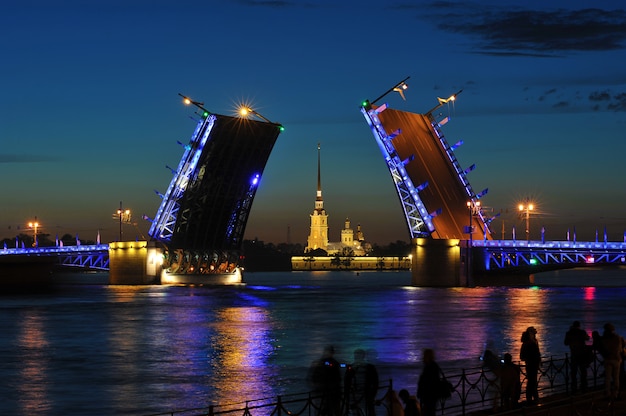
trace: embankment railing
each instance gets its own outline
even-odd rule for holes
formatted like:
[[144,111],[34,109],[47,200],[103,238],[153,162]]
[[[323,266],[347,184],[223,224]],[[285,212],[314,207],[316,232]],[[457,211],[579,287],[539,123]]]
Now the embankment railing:
[[[488,367],[477,367],[456,372],[444,369],[447,378],[454,387],[451,397],[441,401],[437,411],[439,415],[464,415],[481,411],[495,411],[501,408],[498,376]],[[322,416],[321,396],[310,392],[281,395],[276,397],[252,400],[226,405],[213,405],[201,408],[183,409],[148,415],[149,416],[294,416]],[[538,377],[538,388],[540,397],[571,392],[570,377],[571,368],[569,357],[566,355],[559,358],[543,358]],[[392,415],[392,407],[397,404],[392,398],[395,394],[391,380],[379,386],[376,410],[376,416]],[[588,369],[587,382],[590,390],[595,390],[604,385],[602,358],[594,354],[594,358]],[[344,416],[365,416],[365,409],[348,406],[343,402],[342,407]],[[521,398],[525,396],[526,376],[525,366],[520,363],[522,389]]]

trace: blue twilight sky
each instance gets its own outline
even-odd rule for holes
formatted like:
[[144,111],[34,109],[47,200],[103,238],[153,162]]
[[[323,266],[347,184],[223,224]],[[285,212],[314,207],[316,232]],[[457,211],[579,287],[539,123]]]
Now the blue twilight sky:
[[276,243],[288,241],[306,243],[316,191],[317,143],[322,143],[322,192],[330,221],[330,241],[338,241],[345,217],[362,226],[366,239],[379,244],[410,238],[393,184],[372,134],[358,109],[362,99],[375,98],[407,76],[411,76],[405,102],[396,93],[385,98],[392,108],[424,113],[437,104],[437,99],[464,89],[454,107],[441,107],[441,114],[453,118],[443,129],[449,143],[465,142],[455,153],[462,166],[478,165],[468,176],[475,191],[490,188],[482,203],[503,214],[493,223],[495,237],[500,237],[503,225],[508,239],[514,225],[520,237],[525,227],[515,212],[519,199],[532,198],[538,207],[531,217],[531,237],[538,239],[540,225],[545,226],[547,239],[565,239],[567,230],[576,228],[578,240],[595,240],[595,230],[607,229],[609,239],[621,241],[626,227],[625,163],[626,147],[626,9],[615,0],[377,1],[264,1],[112,0],[78,1],[8,0],[0,12],[0,170],[1,174],[0,237],[14,237],[35,215],[46,233],[95,239],[99,229],[105,242],[118,238],[118,224],[111,218],[121,200],[138,226],[125,228],[125,238],[147,236],[148,225],[140,215],[154,216],[161,200],[153,190],[166,191],[172,175],[165,165],[176,167],[183,151],[176,141],[187,143],[194,129],[193,109],[181,104],[179,92],[201,101],[212,112],[231,115],[238,102],[249,102],[260,114],[287,127],[275,144],[252,209],[245,237]]

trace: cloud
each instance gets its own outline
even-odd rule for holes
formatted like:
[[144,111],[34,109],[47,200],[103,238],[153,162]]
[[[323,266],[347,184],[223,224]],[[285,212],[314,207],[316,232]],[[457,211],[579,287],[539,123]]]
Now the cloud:
[[30,155],[8,154],[0,154],[0,163],[36,163],[57,161],[61,158],[42,155]]
[[613,100],[608,104],[607,109],[615,111],[626,111],[626,93],[620,93],[613,96]]
[[604,108],[601,106],[605,104],[605,109],[610,111],[621,112],[626,112],[626,92],[617,93],[613,94],[610,90],[604,90],[600,91],[590,92],[588,99],[592,104],[592,109],[595,111],[600,111]]
[[609,101],[611,98],[610,93],[607,91],[596,91],[589,94],[589,100],[593,102],[594,101],[598,102],[601,101]]
[[[470,36],[478,39],[477,53],[493,55],[527,55],[541,57],[554,57],[571,52],[620,50],[626,48],[626,10],[621,9],[613,10],[589,9],[571,10],[548,10],[516,9],[500,7],[484,7],[470,3],[456,3],[443,1],[430,3],[428,7],[431,13],[427,15],[421,14],[419,18],[436,22],[437,27],[446,32]],[[397,8],[411,8],[407,5]]]

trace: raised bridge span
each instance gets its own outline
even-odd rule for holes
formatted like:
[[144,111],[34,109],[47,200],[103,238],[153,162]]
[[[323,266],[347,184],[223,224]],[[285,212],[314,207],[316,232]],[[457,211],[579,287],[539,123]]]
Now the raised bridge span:
[[438,98],[438,104],[424,114],[395,110],[386,103],[378,104],[389,93],[399,92],[404,97],[408,76],[374,101],[364,100],[360,109],[373,134],[388,168],[400,201],[412,241],[413,252],[412,261],[413,283],[418,286],[471,286],[485,284],[526,284],[531,274],[554,269],[596,264],[626,265],[626,242],[598,242],[493,240],[489,225],[493,219],[486,216],[479,200],[488,193],[488,188],[475,193],[467,177],[475,166],[461,167],[453,151],[463,142],[450,145],[443,134],[442,127],[450,121],[449,116],[437,121],[432,113],[442,106],[455,101],[460,91],[445,99]]
[[[82,246],[0,249],[0,256],[56,257],[60,265],[68,267],[109,270],[110,282],[131,284],[162,283],[224,284],[241,282],[240,266],[242,241],[248,217],[259,181],[274,144],[283,127],[249,110],[261,121],[212,114],[198,103],[182,96],[201,110],[195,131],[188,144],[182,144],[184,152],[167,191],[161,195],[162,201],[150,228],[151,241],[123,242]],[[393,110],[387,103],[377,104],[388,92],[403,90],[406,78],[373,102],[364,101],[360,109],[373,134],[388,168],[400,201],[413,246],[412,266],[413,284],[417,286],[471,286],[485,284],[525,284],[530,273],[591,264],[626,265],[626,242],[594,242],[493,240],[489,225],[492,219],[485,216],[479,202],[488,190],[475,193],[467,177],[473,166],[462,168],[453,152],[460,143],[449,145],[441,129],[449,119],[435,120],[432,112],[455,98],[458,93],[439,101],[437,106],[423,114]]]

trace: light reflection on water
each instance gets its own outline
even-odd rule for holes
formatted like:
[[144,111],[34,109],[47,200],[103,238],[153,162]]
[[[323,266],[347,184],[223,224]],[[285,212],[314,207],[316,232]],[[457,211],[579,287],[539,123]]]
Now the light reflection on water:
[[479,358],[486,345],[498,353],[510,352],[517,360],[521,333],[529,326],[536,327],[543,356],[564,356],[563,335],[573,320],[580,320],[588,331],[601,328],[606,321],[612,321],[626,335],[624,287],[467,288],[448,289],[411,287],[409,273],[314,273],[300,272],[247,275],[248,286],[218,288],[142,286],[72,286],[46,296],[17,296],[0,298],[0,355],[0,378],[11,381],[0,384],[0,414],[34,414],[63,415],[98,414],[139,415],[234,402],[306,391],[305,377],[309,364],[320,355],[324,344],[334,344],[339,362],[351,362],[353,349],[365,348],[378,366],[382,380],[392,378],[396,388],[415,390],[423,348],[434,348],[444,372],[480,365]]
[[46,340],[42,318],[37,311],[24,311],[23,318],[23,325],[18,335],[16,348],[26,351],[25,359],[19,363],[18,375],[16,384],[18,388],[18,399],[20,406],[23,410],[24,414],[29,414],[46,413],[49,409],[47,369],[41,365],[45,363],[45,355],[48,344]]

